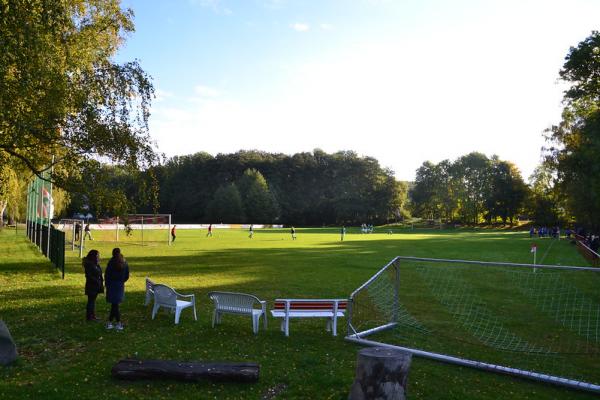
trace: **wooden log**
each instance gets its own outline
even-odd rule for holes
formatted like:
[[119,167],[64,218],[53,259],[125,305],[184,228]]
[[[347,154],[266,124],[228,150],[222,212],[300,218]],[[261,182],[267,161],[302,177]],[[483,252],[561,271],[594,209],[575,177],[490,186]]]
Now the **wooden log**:
[[15,361],[18,357],[16,345],[4,321],[0,320],[0,365],[7,365]]
[[259,365],[255,363],[227,363],[205,362],[183,362],[164,360],[149,360],[123,359],[113,366],[112,371],[112,376],[119,379],[130,380],[155,379],[170,379],[193,382],[206,380],[215,381],[248,382],[257,382],[259,377]]
[[349,400],[405,400],[408,375],[412,358],[411,354],[403,351],[381,347],[373,347],[360,350],[358,354],[356,374],[355,380],[351,388]]

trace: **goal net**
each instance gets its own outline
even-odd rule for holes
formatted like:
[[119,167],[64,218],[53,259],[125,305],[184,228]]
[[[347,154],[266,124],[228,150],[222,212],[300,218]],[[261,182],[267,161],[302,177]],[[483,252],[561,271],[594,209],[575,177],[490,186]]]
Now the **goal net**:
[[86,222],[82,219],[60,219],[56,227],[58,229],[65,233],[65,246],[73,250],[79,247],[80,243],[84,230]]
[[367,345],[391,346],[409,351],[416,355],[450,363],[513,375],[600,393],[600,270],[593,268],[500,263],[397,257],[350,295],[347,340]]
[[148,245],[171,244],[171,237],[170,232],[172,227],[171,220],[171,214],[132,214],[123,217],[119,217],[100,219],[97,224],[92,224],[91,228],[93,240],[117,242],[125,244],[140,245]]

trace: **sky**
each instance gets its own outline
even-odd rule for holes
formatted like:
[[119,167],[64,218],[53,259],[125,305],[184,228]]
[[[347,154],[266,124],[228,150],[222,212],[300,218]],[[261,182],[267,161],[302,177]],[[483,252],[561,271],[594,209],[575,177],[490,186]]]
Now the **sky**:
[[575,46],[600,27],[600,0],[182,0],[122,0],[122,6],[133,9],[136,31],[128,36],[116,59],[119,63],[136,59],[153,78],[157,96],[151,109],[150,134],[167,157],[204,152],[213,154],[252,150],[291,154],[319,149],[330,153],[346,149],[378,159],[382,167],[392,169],[399,180],[414,180],[416,169],[425,161],[453,160],[474,150],[515,163],[526,180],[540,160],[544,130],[560,121],[564,83],[559,81],[559,72],[570,47]]

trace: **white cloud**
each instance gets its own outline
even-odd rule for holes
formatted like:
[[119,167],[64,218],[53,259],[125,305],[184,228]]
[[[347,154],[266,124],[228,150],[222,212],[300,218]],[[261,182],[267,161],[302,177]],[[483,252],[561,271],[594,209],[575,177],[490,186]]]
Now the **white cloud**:
[[290,25],[291,28],[298,32],[305,32],[309,30],[310,28],[310,26],[309,25],[304,23],[297,22]]
[[321,29],[324,30],[328,31],[333,30],[333,25],[326,23],[321,23],[320,26]]
[[220,92],[216,89],[206,86],[200,85],[198,85],[194,87],[194,92],[198,95],[202,97],[214,97],[219,96]]

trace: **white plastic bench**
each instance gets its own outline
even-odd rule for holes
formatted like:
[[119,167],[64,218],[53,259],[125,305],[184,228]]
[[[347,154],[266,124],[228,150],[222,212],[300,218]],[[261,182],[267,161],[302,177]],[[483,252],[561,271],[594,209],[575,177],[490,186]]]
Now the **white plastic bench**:
[[148,306],[154,297],[154,287],[155,283],[147,277],[146,278],[146,282],[145,280],[146,286],[145,299],[144,306]]
[[337,318],[344,316],[347,306],[347,299],[275,299],[274,308],[271,312],[274,318],[282,318],[281,330],[289,337],[289,320],[292,318],[327,318],[327,323],[326,327],[327,331],[332,331],[333,336],[337,336]]
[[[160,284],[154,284],[153,288],[154,294],[154,305],[152,313],[152,319],[154,319],[160,307],[168,308],[175,311],[175,324],[179,324],[180,315],[182,310],[189,307],[193,307],[194,319],[197,320],[197,317],[195,303],[195,295],[184,295],[177,292],[172,288],[168,286]],[[180,300],[180,298],[185,298],[191,300]]]
[[[213,291],[208,293],[209,298],[214,301],[214,308],[212,326],[221,322],[222,314],[247,315],[252,317],[253,334],[257,334],[259,329],[259,321],[261,316],[264,316],[264,329],[267,329],[266,301],[262,301],[253,295],[241,293]],[[254,308],[257,304],[260,308]]]

